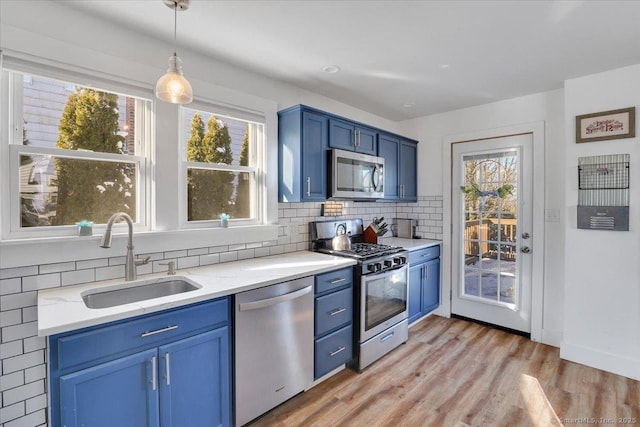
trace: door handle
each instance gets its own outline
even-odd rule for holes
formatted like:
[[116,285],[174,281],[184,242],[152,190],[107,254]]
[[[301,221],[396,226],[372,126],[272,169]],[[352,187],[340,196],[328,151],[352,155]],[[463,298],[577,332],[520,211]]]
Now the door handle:
[[524,253],[530,253],[531,251],[529,247],[528,246],[525,246],[521,247],[521,252]]
[[165,353],[165,367],[166,381],[166,385],[169,386],[170,384],[170,353],[166,352],[168,353]]
[[525,231],[522,235],[523,240],[524,239],[526,239],[530,238],[530,234],[526,232]]
[[151,360],[152,366],[152,390],[156,391],[157,385],[157,361],[156,356],[153,356]]

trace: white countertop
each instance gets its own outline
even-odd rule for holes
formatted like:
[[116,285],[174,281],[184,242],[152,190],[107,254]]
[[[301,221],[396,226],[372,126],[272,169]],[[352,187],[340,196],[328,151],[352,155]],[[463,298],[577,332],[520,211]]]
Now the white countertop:
[[[177,270],[177,275],[170,278],[184,278],[200,286],[200,289],[179,294],[102,309],[91,309],[86,307],[82,298],[83,292],[98,289],[106,290],[123,286],[125,279],[118,279],[38,291],[38,335],[45,336],[168,309],[237,293],[286,281],[330,271],[356,264],[352,259],[304,251],[284,254],[201,267]],[[166,272],[142,276],[137,282],[167,278]]]
[[410,251],[416,250],[428,247],[442,244],[442,241],[438,240],[426,239],[413,239],[393,237],[383,237],[378,239],[380,244],[395,246],[400,246]]

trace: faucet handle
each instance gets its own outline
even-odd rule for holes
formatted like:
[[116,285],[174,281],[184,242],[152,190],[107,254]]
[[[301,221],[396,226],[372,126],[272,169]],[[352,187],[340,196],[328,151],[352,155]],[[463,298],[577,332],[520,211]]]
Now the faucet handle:
[[150,256],[148,256],[144,258],[136,258],[134,261],[136,266],[148,264],[150,260]]
[[175,275],[176,273],[176,262],[174,261],[169,261],[165,263],[157,263],[160,265],[167,265],[168,267],[167,275]]

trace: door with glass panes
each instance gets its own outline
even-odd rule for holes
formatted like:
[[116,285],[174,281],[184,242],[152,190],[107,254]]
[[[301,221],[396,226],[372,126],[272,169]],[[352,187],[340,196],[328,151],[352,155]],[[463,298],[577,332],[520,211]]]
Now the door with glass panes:
[[532,179],[532,133],[453,144],[452,198],[453,246],[452,275],[452,314],[482,321],[523,332],[530,332],[532,267],[531,246],[533,184]]

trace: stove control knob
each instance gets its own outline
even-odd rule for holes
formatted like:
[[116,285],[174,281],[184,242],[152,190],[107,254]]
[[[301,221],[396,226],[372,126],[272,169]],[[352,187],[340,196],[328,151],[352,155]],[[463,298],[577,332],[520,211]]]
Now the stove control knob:
[[397,265],[401,263],[401,259],[399,257],[395,257],[393,258],[393,262],[396,266]]
[[367,270],[371,272],[375,272],[376,270],[375,264],[368,264],[367,266]]
[[384,262],[384,266],[385,268],[389,268],[393,265],[393,261],[389,260],[385,260]]
[[406,264],[406,259],[407,261],[406,257],[399,257],[398,265],[399,264],[403,265]]
[[375,265],[376,271],[380,271],[382,268],[382,264],[380,263],[375,263]]

